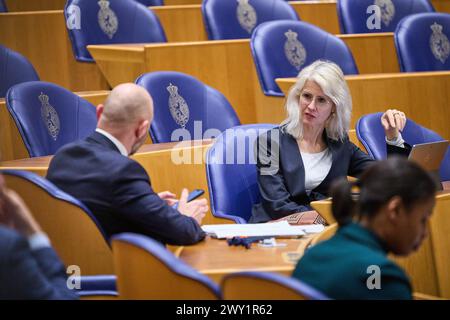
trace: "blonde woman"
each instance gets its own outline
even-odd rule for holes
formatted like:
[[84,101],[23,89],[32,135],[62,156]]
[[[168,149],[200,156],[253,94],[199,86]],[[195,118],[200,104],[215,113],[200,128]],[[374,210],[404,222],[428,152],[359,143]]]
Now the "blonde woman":
[[[257,142],[257,160],[258,182],[262,201],[254,206],[250,222],[265,222],[282,218],[295,213],[304,212],[300,219],[306,223],[318,223],[323,221],[309,205],[311,201],[323,199],[328,196],[328,190],[333,180],[340,177],[360,175],[374,160],[350,141],[348,135],[352,106],[352,99],[342,71],[337,65],[331,62],[318,60],[302,70],[295,85],[291,88],[287,98],[286,107],[288,116],[281,125],[260,136]],[[388,154],[409,154],[411,147],[402,140],[401,132],[406,124],[405,114],[397,110],[387,110],[380,119],[385,130]]]

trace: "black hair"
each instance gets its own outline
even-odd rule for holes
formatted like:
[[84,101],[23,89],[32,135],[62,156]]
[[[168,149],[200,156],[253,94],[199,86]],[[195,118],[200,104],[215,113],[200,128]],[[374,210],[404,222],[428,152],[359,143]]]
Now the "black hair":
[[[333,198],[332,205],[332,209],[333,215],[339,225],[345,225],[352,221],[355,214],[371,217],[376,215],[380,208],[395,196],[399,196],[407,209],[422,201],[434,196],[436,191],[436,185],[430,175],[415,163],[404,158],[392,156],[387,160],[374,162],[361,176],[359,180],[350,182],[345,177],[334,182],[330,190],[330,194]],[[355,200],[352,195],[352,187],[359,187],[359,193],[358,200]]]

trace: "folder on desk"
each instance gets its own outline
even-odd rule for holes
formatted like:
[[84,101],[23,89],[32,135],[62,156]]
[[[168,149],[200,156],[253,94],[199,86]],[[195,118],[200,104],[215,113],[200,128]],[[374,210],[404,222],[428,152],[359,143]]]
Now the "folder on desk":
[[236,237],[246,237],[265,236],[285,238],[288,237],[300,237],[308,233],[318,233],[324,230],[323,225],[312,225],[292,226],[286,221],[279,221],[281,222],[254,224],[229,224],[207,225],[202,226],[202,229],[210,236],[220,239]]

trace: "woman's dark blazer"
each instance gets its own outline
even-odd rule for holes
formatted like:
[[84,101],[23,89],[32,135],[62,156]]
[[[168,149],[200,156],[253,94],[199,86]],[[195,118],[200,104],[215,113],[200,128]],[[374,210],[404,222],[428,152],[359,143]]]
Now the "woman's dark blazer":
[[[280,128],[284,127],[276,127],[259,136],[255,144],[258,181],[261,198],[261,202],[253,207],[252,216],[249,222],[258,223],[277,219],[298,212],[313,210],[309,205],[310,201],[320,200],[326,198],[331,184],[336,178],[349,176],[358,177],[374,160],[355,145],[347,137],[342,141],[338,141],[328,138],[324,131],[324,137],[332,155],[332,166],[327,176],[308,196],[305,189],[305,172],[299,148],[295,138]],[[388,155],[398,154],[407,156],[412,148],[405,142],[405,148],[386,145]]]

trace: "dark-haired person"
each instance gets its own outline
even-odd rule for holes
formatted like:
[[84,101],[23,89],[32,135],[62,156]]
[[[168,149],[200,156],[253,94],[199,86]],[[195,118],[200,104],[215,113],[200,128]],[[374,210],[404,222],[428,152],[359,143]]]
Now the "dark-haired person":
[[[294,213],[303,212],[301,219],[305,216],[321,218],[309,205],[311,201],[320,200],[327,197],[330,185],[336,178],[348,176],[358,177],[374,160],[350,141],[348,135],[352,106],[352,98],[342,70],[334,63],[320,60],[301,70],[295,85],[291,88],[287,97],[286,106],[288,117],[281,125],[260,136],[257,143],[258,148],[257,157],[258,183],[262,201],[253,207],[251,221],[256,223],[279,219]],[[406,124],[405,113],[393,109],[385,111],[381,121],[385,131],[388,154],[409,154],[411,147],[404,142],[400,133]]]
[[15,192],[6,188],[2,175],[0,173],[0,300],[9,299],[77,299],[77,295],[67,288],[67,277],[64,266],[50,245],[50,241],[43,232],[22,200]]
[[[312,286],[331,298],[338,299],[411,299],[412,295],[410,282],[403,270],[387,257],[388,252],[405,256],[418,249],[427,234],[427,223],[435,204],[435,185],[431,177],[415,163],[398,157],[394,157],[377,163],[366,171],[357,182],[350,182],[343,178],[334,184],[331,191],[333,199],[332,210],[339,227],[336,233],[333,237],[310,248],[296,266],[293,276]],[[351,188],[356,185],[360,190],[359,199],[355,202],[351,196]]]

